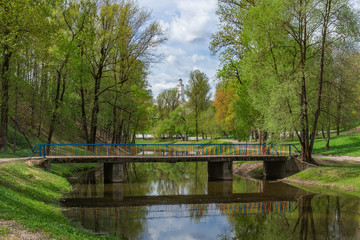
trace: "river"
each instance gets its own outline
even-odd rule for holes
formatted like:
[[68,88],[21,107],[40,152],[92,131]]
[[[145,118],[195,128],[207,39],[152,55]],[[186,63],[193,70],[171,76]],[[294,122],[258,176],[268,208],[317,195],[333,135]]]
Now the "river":
[[252,180],[236,177],[231,181],[208,182],[206,163],[182,163],[170,164],[150,163],[136,165],[131,172],[128,181],[122,184],[112,184],[104,183],[102,170],[100,169],[88,173],[74,181],[72,192],[62,200],[63,212],[69,219],[98,234],[110,234],[125,239],[232,239],[360,239],[360,199],[341,196],[312,193],[283,183],[258,180]]

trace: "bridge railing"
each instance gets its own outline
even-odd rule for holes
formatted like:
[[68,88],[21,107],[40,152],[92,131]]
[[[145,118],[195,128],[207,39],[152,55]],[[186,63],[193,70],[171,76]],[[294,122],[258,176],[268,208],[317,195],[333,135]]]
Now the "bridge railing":
[[266,155],[285,156],[296,154],[298,151],[294,145],[288,144],[282,144],[278,145],[270,144],[39,144],[27,153],[27,157],[32,157],[37,155],[45,158],[51,156],[123,156],[188,156],[195,156],[199,155],[210,156],[231,155],[254,156],[262,156]]

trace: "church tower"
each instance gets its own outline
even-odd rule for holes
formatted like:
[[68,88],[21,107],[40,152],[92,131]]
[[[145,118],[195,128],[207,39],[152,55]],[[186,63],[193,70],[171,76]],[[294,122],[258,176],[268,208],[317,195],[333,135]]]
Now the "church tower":
[[185,100],[185,91],[184,86],[182,82],[182,79],[179,79],[177,86],[177,90],[178,96],[180,102],[184,102]]

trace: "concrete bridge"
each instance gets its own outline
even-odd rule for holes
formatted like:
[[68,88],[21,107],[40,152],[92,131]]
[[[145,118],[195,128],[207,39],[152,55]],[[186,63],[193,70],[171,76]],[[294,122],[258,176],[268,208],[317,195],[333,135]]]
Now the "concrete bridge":
[[295,173],[299,170],[293,158],[298,152],[295,146],[288,144],[277,145],[267,144],[41,144],[34,147],[28,154],[30,158],[37,155],[41,157],[45,160],[45,164],[50,171],[51,163],[104,163],[104,177],[106,181],[113,182],[123,182],[124,178],[124,164],[138,162],[163,162],[167,163],[186,162],[208,162],[208,179],[227,180],[232,180],[232,163],[235,161],[264,161],[264,172],[267,179],[274,179],[283,178]]

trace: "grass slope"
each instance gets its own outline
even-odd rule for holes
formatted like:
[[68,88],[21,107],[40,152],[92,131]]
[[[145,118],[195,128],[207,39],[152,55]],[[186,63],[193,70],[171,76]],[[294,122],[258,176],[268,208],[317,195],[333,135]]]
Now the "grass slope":
[[290,182],[297,184],[308,185],[318,187],[324,187],[334,189],[344,190],[348,191],[352,191],[354,196],[360,197],[360,165],[358,164],[350,165],[352,164],[341,164],[343,165],[329,166],[321,166],[307,169],[294,175],[287,178]]
[[[330,149],[327,151],[325,151],[326,139],[319,138],[315,139],[314,147],[313,152],[315,154],[329,155],[346,156],[360,157],[360,133],[349,133],[351,134],[346,134],[335,136],[337,135],[331,135],[330,142]],[[296,141],[292,141],[294,142],[287,142],[294,144],[299,150],[300,148],[300,144]]]
[[28,166],[24,163],[16,163],[4,164],[0,165],[0,219],[10,220],[14,220],[30,231],[44,231],[49,237],[59,239],[103,239],[105,238],[93,235],[69,222],[69,220],[61,214],[61,210],[58,201],[63,194],[70,191],[71,187],[66,179],[38,168]]

